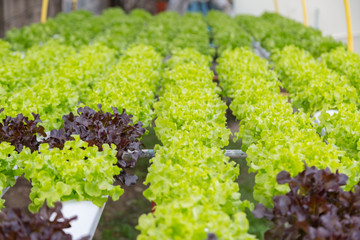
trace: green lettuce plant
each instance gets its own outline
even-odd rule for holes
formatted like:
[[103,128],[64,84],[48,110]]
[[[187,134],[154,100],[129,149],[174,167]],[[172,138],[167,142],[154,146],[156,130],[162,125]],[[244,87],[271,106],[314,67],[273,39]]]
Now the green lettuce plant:
[[[24,89],[29,88],[39,81],[40,81],[43,76],[47,76],[54,71],[60,66],[67,56],[75,54],[75,50],[73,48],[61,45],[56,41],[50,41],[42,46],[35,46],[31,48],[25,53],[21,53],[15,52],[6,57],[6,62],[0,65],[0,90],[3,96],[10,97],[15,93]],[[6,106],[3,102],[2,107]]]
[[102,12],[102,14],[98,20],[103,21],[103,26],[101,31],[97,34],[93,40],[94,43],[101,43],[106,46],[115,50],[120,53],[126,50],[126,48],[134,42],[136,38],[138,33],[144,29],[146,25],[145,24],[152,16],[147,12],[145,10],[137,9],[133,11],[127,16],[121,8],[110,8]]
[[168,62],[168,68],[162,81],[159,100],[154,106],[157,118],[155,131],[164,146],[156,146],[156,155],[151,161],[151,165],[145,183],[150,183],[150,187],[143,193],[145,197],[156,203],[155,214],[142,215],[139,220],[138,228],[141,232],[138,239],[205,239],[209,236],[216,236],[222,239],[254,239],[254,236],[247,233],[249,227],[246,217],[243,212],[246,207],[253,207],[248,201],[241,201],[238,185],[234,181],[239,173],[239,169],[235,162],[229,162],[221,147],[227,146],[230,132],[226,127],[226,105],[219,97],[220,89],[212,82],[213,74],[208,67],[210,59],[206,56],[202,56],[195,50],[188,49],[181,51],[177,51]]
[[27,116],[31,116],[32,113],[40,114],[43,122],[43,126],[48,130],[61,127],[62,121],[62,116],[77,108],[78,103],[86,100],[91,91],[93,86],[104,73],[110,68],[115,60],[115,52],[105,46],[98,44],[94,44],[96,45],[83,47],[78,54],[72,54],[67,56],[58,66],[53,69],[42,70],[48,71],[35,80],[31,86],[22,88],[14,92],[6,99],[2,99],[2,105],[5,109],[3,114],[10,116],[15,116],[20,112]]
[[210,47],[210,35],[205,19],[202,14],[198,13],[187,13],[181,17],[181,23],[178,27],[177,33],[175,37],[171,42],[172,45],[171,48],[172,53],[178,49],[194,48],[202,54],[211,56],[215,54],[215,49]]
[[11,45],[7,42],[2,40],[0,40],[0,62],[2,63],[3,60],[12,53],[10,49]]
[[249,33],[254,39],[255,40],[261,42],[262,39],[264,39],[268,32],[272,30],[274,27],[273,23],[265,20],[258,16],[250,15],[245,15],[241,14],[243,15],[238,15],[234,17],[235,22],[241,27]]
[[252,46],[251,39],[251,35],[242,28],[228,15],[222,12],[213,10],[208,13],[206,20],[211,28],[213,42],[217,49],[218,55],[221,55],[224,50],[229,49],[233,49],[237,47],[242,47],[246,46],[250,47]]
[[[0,194],[5,188],[13,186],[16,182],[16,177],[21,176],[22,174],[22,169],[18,168],[17,165],[19,156],[17,152],[15,151],[15,147],[11,145],[7,142],[4,142],[0,143]],[[4,207],[3,203],[4,205],[5,200],[1,199],[0,200],[0,209]]]
[[325,63],[327,67],[347,77],[351,83],[352,86],[356,88],[359,95],[360,91],[360,58],[359,54],[352,52],[346,50],[346,49],[340,47],[328,53],[321,55],[321,60]]
[[221,239],[235,239],[252,240],[257,239],[252,235],[248,234],[249,225],[245,212],[238,212],[231,217],[222,211],[217,209],[212,204],[196,205],[196,199],[189,196],[180,204],[174,201],[168,204],[157,206],[155,214],[142,215],[139,219],[139,225],[141,228],[142,234],[138,236],[138,240],[173,239],[207,239],[210,233]]
[[[270,70],[270,65],[250,50],[245,48],[225,51],[218,61],[217,73],[219,73],[220,83],[226,93],[232,100],[230,107],[234,114],[240,121],[240,129],[236,136],[242,139],[243,144],[242,148],[248,154],[247,161],[250,171],[255,173],[254,199],[268,206],[272,205],[272,197],[288,192],[287,186],[279,185],[276,181],[276,175],[284,170],[295,176],[304,169],[304,161],[309,165],[321,168],[329,167],[333,170],[339,170],[350,175],[354,179],[358,178],[357,167],[358,163],[349,158],[330,141],[327,145],[317,134],[316,127],[308,115],[301,110],[297,113],[293,113],[293,109],[287,98],[279,94],[280,90],[276,74]],[[290,78],[284,83],[305,88],[299,80],[290,82]],[[287,59],[286,63],[297,58],[293,56],[293,59]],[[310,60],[312,59],[311,55],[306,55]],[[347,186],[351,187],[354,181]],[[303,85],[307,86],[305,80]]]
[[168,12],[161,13],[150,19],[147,24],[147,27],[137,34],[135,44],[143,44],[151,46],[158,52],[163,56],[167,56],[171,54],[171,48],[172,42],[176,35],[177,35],[178,27],[181,24],[180,21],[181,18],[179,14],[175,12],[171,12],[167,11]]
[[98,21],[98,17],[93,16],[91,12],[83,10],[80,10],[69,13],[60,13],[54,18],[49,18],[46,23],[36,23],[20,28],[14,28],[6,33],[6,40],[10,42],[14,50],[24,51],[35,45],[41,45],[51,39],[57,39],[63,44],[77,48],[90,42],[101,29],[101,21]]
[[360,153],[359,155],[360,145],[359,141],[360,139],[360,130],[359,125],[360,117],[360,113],[355,105],[340,105],[337,107],[338,113],[334,114],[331,117],[324,109],[319,117],[320,123],[318,127],[318,132],[321,132],[321,129],[325,128],[325,139],[332,142],[346,152],[346,155],[357,160],[360,160]]
[[324,64],[318,63],[309,53],[294,46],[289,46],[271,56],[274,62],[275,68],[284,84],[285,88],[290,92],[290,96],[294,107],[298,108],[303,108],[305,112],[314,113],[317,111],[327,108],[336,108],[337,105],[342,103],[353,104],[357,103],[358,99],[358,96],[355,88],[351,86],[350,82],[347,78],[336,73],[327,68]]
[[144,123],[144,126],[149,126],[153,118],[153,113],[152,106],[155,101],[155,97],[161,75],[162,67],[162,58],[152,47],[144,45],[139,45],[128,48],[115,66],[103,77],[96,82],[93,87],[94,91],[90,94],[84,104],[94,108],[95,108],[97,103],[101,103],[105,111],[111,111],[111,107],[117,107],[119,110],[125,108],[128,113],[133,115],[134,122],[140,121]]
[[[276,49],[280,50],[289,45],[293,45],[299,48],[304,49],[310,52],[314,57],[318,57],[322,54],[330,51],[338,47],[344,47],[344,44],[339,41],[334,40],[331,36],[323,37],[321,31],[318,30],[311,27],[304,26],[302,23],[298,22],[275,13],[266,12],[259,18],[261,23],[265,21],[265,22],[272,23],[266,27],[266,35],[261,39],[261,43],[263,47],[270,51],[274,51]],[[252,24],[248,27],[251,28]]]
[[60,201],[74,200],[81,201],[91,201],[96,205],[100,207],[107,201],[109,195],[113,200],[117,200],[124,191],[118,186],[113,185],[114,180],[112,176],[120,174],[121,169],[116,166],[116,151],[114,146],[110,147],[106,144],[103,145],[103,151],[99,152],[98,147],[96,146],[89,147],[87,142],[81,141],[79,135],[73,135],[74,141],[69,141],[65,143],[63,149],[56,148],[50,149],[48,144],[44,144],[40,145],[40,150],[32,153],[27,148],[21,152],[19,157],[20,167],[24,168],[25,178],[32,182],[32,187],[30,195],[32,202],[29,206],[29,211],[36,212],[42,206],[45,200],[50,207],[53,207],[55,202]]

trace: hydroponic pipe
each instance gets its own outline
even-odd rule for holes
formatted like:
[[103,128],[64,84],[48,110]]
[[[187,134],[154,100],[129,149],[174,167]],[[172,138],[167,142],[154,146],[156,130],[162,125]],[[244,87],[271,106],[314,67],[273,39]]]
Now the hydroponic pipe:
[[[246,153],[241,150],[226,150],[225,152],[225,156],[229,157],[231,159],[246,159],[247,155]],[[149,159],[155,156],[154,150],[152,149],[143,149],[141,155],[140,153],[140,158],[144,158]],[[123,156],[124,159],[128,159],[131,157],[130,153],[124,153]]]

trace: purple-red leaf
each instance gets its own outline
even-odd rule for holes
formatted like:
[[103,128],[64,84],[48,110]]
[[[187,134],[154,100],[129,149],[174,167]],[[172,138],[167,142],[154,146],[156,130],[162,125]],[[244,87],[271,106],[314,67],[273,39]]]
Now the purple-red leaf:
[[265,239],[344,239],[360,239],[360,185],[356,186],[353,190],[348,192],[343,190],[342,186],[346,184],[348,177],[337,172],[333,174],[328,168],[320,170],[315,167],[307,167],[305,164],[305,170],[292,179],[289,173],[283,171],[278,174],[277,179],[279,184],[289,183],[290,191],[284,196],[278,196],[274,197],[274,205],[273,209],[269,209],[258,203],[253,213],[257,219],[264,217],[272,222],[270,228],[265,234]]
[[291,179],[291,178],[290,174],[286,171],[282,171],[277,175],[276,179],[279,184],[283,184],[288,183]]
[[[23,147],[28,147],[32,151],[37,151],[40,144],[37,139],[37,135],[46,136],[43,126],[37,125],[42,122],[38,114],[32,113],[34,120],[29,120],[29,118],[22,115],[23,114],[18,114],[15,118],[7,116],[2,121],[0,124],[0,142],[8,142],[15,147],[16,152],[22,152]],[[3,111],[3,107],[0,111],[1,112]]]
[[[76,219],[78,217],[73,217],[69,219],[65,218],[61,212],[62,204],[58,201],[53,208],[49,208],[45,202],[44,206],[39,211],[38,213],[28,215],[17,209],[7,209],[0,213],[0,239],[13,240],[71,240],[72,236],[64,232],[63,230],[70,227],[70,222]],[[80,240],[86,240],[90,237],[85,237]]]
[[[117,108],[112,108],[114,113],[104,112],[101,109],[101,104],[98,104],[99,112],[87,107],[77,109],[78,116],[76,116],[72,113],[63,116],[64,124],[64,128],[59,130],[52,130],[49,137],[43,141],[49,143],[50,147],[63,148],[66,141],[73,140],[71,136],[74,135],[79,135],[82,140],[88,142],[89,146],[97,146],[100,152],[102,149],[102,144],[113,144],[116,146],[117,154],[116,156],[118,160],[117,165],[124,170],[118,178],[127,185],[136,182],[137,177],[133,176],[128,176],[125,171],[126,168],[133,168],[140,155],[142,143],[139,140],[145,132],[141,122],[134,124],[132,120],[132,115],[127,115],[124,108],[121,114],[119,112]],[[128,158],[124,160],[123,155],[126,151]]]

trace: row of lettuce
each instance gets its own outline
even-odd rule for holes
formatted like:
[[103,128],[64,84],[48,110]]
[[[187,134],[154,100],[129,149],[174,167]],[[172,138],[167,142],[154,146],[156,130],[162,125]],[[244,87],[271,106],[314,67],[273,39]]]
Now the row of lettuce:
[[[319,133],[323,127],[326,133],[325,139],[345,151],[347,157],[359,160],[358,147],[358,138],[359,134],[356,122],[359,117],[358,107],[359,103],[360,55],[350,52],[340,48],[334,50],[321,56],[321,61],[317,61],[307,52],[294,47],[287,47],[273,56],[274,66],[283,82],[285,87],[290,93],[293,104],[296,108],[301,108],[306,112],[313,114],[317,111],[322,111],[320,118]],[[337,110],[338,114],[331,116],[325,112],[328,110]]]
[[18,29],[15,28],[7,32],[6,39],[11,45],[12,49],[18,51],[24,51],[36,45],[41,45],[52,39],[56,39],[61,44],[79,49],[84,45],[100,43],[121,53],[131,44],[146,44],[152,46],[160,53],[164,56],[170,55],[172,51],[185,47],[193,47],[205,54],[213,54],[214,50],[209,48],[209,33],[205,20],[201,14],[192,13],[181,16],[174,12],[166,12],[153,17],[148,12],[138,9],[134,10],[127,15],[120,8],[106,9],[100,16],[95,16],[86,11],[77,11],[67,14],[60,14],[56,17],[48,20],[45,24],[34,24]]
[[309,51],[313,56],[317,57],[337,47],[344,45],[330,37],[323,37],[320,31],[274,13],[265,13],[259,17],[248,15],[239,15],[233,18],[220,11],[211,11],[205,17],[197,13],[188,13],[182,16],[175,12],[165,12],[154,16],[143,10],[137,9],[127,14],[119,8],[111,8],[103,11],[102,15],[96,16],[89,12],[81,10],[66,14],[61,13],[54,18],[50,19],[44,24],[38,23],[18,29],[15,28],[7,32],[6,39],[11,45],[12,50],[23,51],[35,45],[41,45],[51,39],[55,39],[62,44],[73,47],[77,49],[84,45],[100,43],[119,52],[124,51],[131,43],[140,44],[146,44],[152,46],[164,56],[170,56],[172,52],[185,47],[192,47],[207,55],[214,55],[215,49],[209,47],[210,39],[217,48],[219,55],[225,49],[252,45],[252,41],[259,41],[263,47],[269,51],[276,49],[281,49],[288,45],[293,45]]
[[265,12],[260,17],[249,15],[240,15],[236,16],[234,21],[236,22],[251,35],[254,40],[260,42],[262,46],[268,51],[272,51],[276,49],[281,49],[288,45],[292,45],[307,50],[315,57],[319,57],[320,55],[338,47],[344,47],[344,44],[335,40],[330,36],[323,37],[320,30],[310,27],[306,27],[301,23],[282,16],[278,14]]
[[[150,126],[153,116],[152,108],[159,83],[163,61],[160,55],[152,47],[141,45],[129,48],[116,64],[110,64],[114,59],[114,52],[109,48],[99,45],[84,47],[78,54],[70,55],[66,53],[67,47],[55,48],[50,43],[48,47],[44,46],[38,53],[41,57],[41,51],[53,50],[54,55],[63,52],[66,60],[60,61],[64,57],[59,55],[59,66],[54,62],[48,63],[47,69],[55,68],[51,71],[37,75],[31,71],[24,79],[29,81],[23,85],[15,86],[12,94],[6,91],[11,101],[2,99],[4,108],[0,111],[2,117],[1,128],[1,190],[14,184],[16,176],[20,176],[25,172],[25,177],[31,181],[33,186],[30,195],[32,203],[28,208],[36,212],[45,200],[52,207],[55,201],[72,199],[81,200],[90,200],[100,207],[107,199],[106,194],[117,200],[123,191],[119,187],[112,186],[113,176],[117,176],[126,183],[134,179],[126,174],[125,169],[134,167],[140,152],[140,140],[145,131],[144,127]],[[43,68],[33,63],[30,54],[23,59],[28,59],[28,67]],[[87,106],[78,108],[76,114],[68,113],[76,110],[78,101]],[[123,160],[123,152],[130,152],[130,159]],[[126,108],[127,112],[118,111]],[[44,53],[44,63],[46,58]]]
[[269,207],[272,203],[272,197],[288,192],[287,186],[279,186],[276,181],[276,174],[285,169],[294,177],[304,169],[304,160],[308,165],[323,168],[330,167],[333,171],[339,169],[351,176],[353,183],[357,183],[358,163],[349,158],[345,157],[343,152],[321,140],[318,135],[312,119],[301,110],[297,114],[288,102],[288,98],[280,94],[279,82],[276,74],[270,70],[270,66],[267,61],[255,55],[252,51],[245,49],[237,49],[223,54],[219,61],[218,71],[221,85],[227,96],[233,99],[230,107],[237,118],[241,120],[240,127],[237,137],[242,139],[243,144],[242,148],[248,155],[247,161],[251,172],[256,172],[254,194],[255,199]]
[[[257,217],[264,217],[273,222],[265,235],[265,239],[277,239],[293,237],[304,239],[325,239],[340,236],[347,238],[354,237],[360,230],[356,225],[359,221],[356,204],[359,178],[359,134],[356,122],[359,118],[357,107],[357,92],[346,77],[327,68],[326,62],[330,68],[330,62],[345,56],[352,56],[352,63],[360,66],[356,56],[341,49],[337,49],[323,57],[323,62],[318,62],[308,53],[291,45],[272,55],[272,60],[275,71],[270,70],[271,65],[252,51],[246,48],[225,51],[218,60],[217,72],[225,95],[232,100],[230,107],[234,114],[241,122],[237,137],[242,139],[243,147],[247,154],[247,163],[250,171],[255,173],[254,199],[272,209],[268,209],[259,204],[254,212]],[[321,123],[318,127],[309,116],[322,109]],[[291,105],[288,98],[280,94],[280,87],[285,87],[290,93]],[[339,71],[355,75],[355,71],[343,64]],[[324,110],[336,108],[340,112],[331,117]],[[318,136],[324,126],[326,133],[325,137]],[[337,224],[337,231],[333,230],[333,224]],[[349,216],[354,216],[348,222]]]
[[137,31],[141,31],[145,26],[145,22],[151,18],[151,15],[145,11],[140,10],[136,10],[127,15],[120,9],[107,9],[99,16],[95,16],[90,12],[82,10],[69,13],[70,14],[62,13],[58,14],[55,18],[50,18],[45,24],[39,23],[32,24],[21,28],[14,28],[6,33],[6,40],[11,44],[13,49],[17,51],[23,51],[35,45],[43,44],[51,39],[56,39],[63,44],[77,48],[90,43],[101,42],[105,43],[115,48],[123,47],[127,44],[133,42],[136,36]]
[[136,117],[135,121],[141,120],[147,126],[152,120],[152,106],[158,86],[160,77],[160,69],[162,65],[162,58],[152,47],[141,45],[128,48],[118,60],[114,50],[100,44],[91,45],[82,47],[78,53],[71,47],[64,46],[56,42],[49,42],[42,47],[33,47],[23,56],[19,54],[11,55],[0,66],[0,87],[2,95],[1,106],[5,109],[1,116],[5,115],[14,117],[19,113],[29,116],[34,112],[42,117],[43,124],[47,131],[61,127],[63,115],[76,110],[79,105],[83,104],[95,108],[98,103],[102,103],[106,111],[111,110],[111,105],[120,109],[125,108]]
[[[359,176],[359,133],[357,123],[359,118],[358,103],[360,58],[358,54],[346,51],[342,46],[330,51],[316,52],[312,49],[298,43],[291,41],[292,46],[270,47],[262,42],[267,49],[272,51],[271,65],[246,48],[224,51],[218,60],[217,72],[225,95],[232,100],[230,107],[234,114],[241,122],[237,137],[242,139],[243,148],[248,154],[247,162],[250,170],[256,173],[254,191],[254,198],[261,203],[274,209],[267,209],[262,205],[258,205],[254,213],[258,217],[264,217],[271,221],[270,229],[265,233],[265,239],[287,238],[291,236],[311,239],[339,237],[353,238],[360,230],[357,226],[359,220],[354,203],[357,199]],[[310,117],[322,109],[321,122],[318,127]],[[255,18],[251,16],[238,16],[237,21],[248,21],[249,25],[256,23]],[[290,93],[290,99],[279,94],[282,87]],[[331,108],[339,112],[331,116],[325,112]],[[319,135],[325,130],[326,135],[320,139]],[[339,171],[346,174],[333,174],[329,172]],[[317,57],[322,53],[320,60],[315,60],[313,56]],[[345,192],[340,186],[344,186],[350,192]],[[314,201],[323,203],[313,206]],[[334,223],[338,230],[333,231]],[[267,41],[265,35],[261,39]],[[261,18],[267,18],[265,13]],[[285,43],[279,40],[277,44]],[[272,66],[275,71],[269,71]],[[315,167],[309,168],[306,165]]]
[[226,119],[225,114],[227,107],[219,96],[220,90],[212,80],[213,74],[209,68],[212,59],[190,49],[175,53],[167,63],[168,68],[162,80],[159,101],[155,104],[156,122],[155,131],[163,146],[156,146],[156,155],[151,161],[151,165],[145,183],[150,183],[149,188],[143,193],[146,198],[156,203],[155,212],[143,215],[139,219],[138,229],[142,232],[137,239],[216,239],[255,239],[247,233],[249,227],[244,208],[250,206],[247,201],[241,202],[238,184],[234,182],[240,172],[238,166],[227,158],[221,148],[228,144],[230,131],[226,126]]
[[[56,40],[45,41],[57,34],[50,30],[41,47],[33,43],[26,53],[12,52],[9,43],[0,42],[0,60],[2,105],[5,109],[1,114],[4,126],[20,112],[27,116],[34,112],[40,114],[46,130],[64,128],[51,132],[44,144],[34,143],[37,132],[44,136],[44,129],[32,129],[19,143],[19,136],[8,134],[10,139],[1,139],[2,159],[6,164],[1,176],[1,188],[11,186],[22,173],[33,182],[30,210],[37,211],[46,200],[50,205],[61,199],[91,200],[100,207],[107,199],[102,196],[108,194],[116,200],[122,193],[122,189],[112,186],[112,176],[133,165],[138,156],[134,156],[130,163],[124,162],[119,146],[121,142],[109,131],[104,139],[94,141],[94,135],[85,133],[82,129],[99,129],[89,125],[86,116],[96,119],[94,110],[83,108],[77,112],[84,124],[74,128],[74,115],[63,116],[81,105],[96,109],[99,102],[107,112],[114,106],[133,114],[135,123],[142,122],[148,127],[154,116],[152,109],[161,76],[162,57],[173,53],[172,58],[166,63],[169,69],[164,73],[159,102],[155,104],[156,132],[164,146],[158,148],[146,181],[151,184],[144,196],[157,204],[155,215],[144,215],[139,219],[140,239],[179,238],[205,239],[215,235],[221,239],[253,239],[247,234],[248,224],[243,210],[250,204],[240,201],[236,179],[239,169],[223,155],[221,148],[228,144],[229,131],[225,125],[225,105],[217,95],[221,92],[212,82],[212,74],[209,68],[212,59],[192,50],[178,50],[189,45],[206,55],[214,55],[209,45],[209,34],[202,16],[189,14],[181,17],[173,13],[168,13],[152,18],[140,11],[132,13],[139,26],[148,20],[148,28],[144,28],[137,34],[122,31],[123,18],[132,17],[115,10],[110,11],[106,14],[120,25],[109,25],[98,36],[92,35],[77,45],[56,36]],[[276,175],[285,169],[293,177],[304,169],[303,163],[320,168],[330,167],[332,171],[338,169],[350,177],[346,190],[358,183],[359,133],[357,124],[358,86],[360,58],[341,47],[321,56],[321,64],[312,57],[320,54],[306,44],[288,41],[296,46],[309,50],[310,54],[294,46],[275,51],[272,58],[278,77],[266,62],[247,49],[225,50],[251,45],[251,36],[245,32],[229,17],[218,12],[211,12],[206,18],[212,29],[212,38],[221,55],[218,68],[221,86],[232,101],[231,108],[234,114],[241,122],[238,138],[242,138],[250,170],[257,173],[254,191],[255,199],[267,206],[272,206],[272,197],[288,192],[288,186],[278,184]],[[315,127],[309,115],[324,109],[336,109],[340,112],[332,117],[322,112],[320,125]],[[295,114],[287,98],[280,95],[278,75],[289,92],[294,107],[301,110]],[[144,45],[130,47],[119,56],[118,48],[127,48],[132,41],[143,42],[153,46],[161,55],[152,48]],[[317,33],[303,27],[307,39],[322,41]],[[273,14],[273,18],[279,18],[279,25],[301,27],[286,19]],[[268,51],[283,47],[280,37],[274,45],[269,44]],[[324,126],[326,130],[324,143],[317,134]],[[83,13],[75,12],[76,17],[84,17],[86,23],[91,17]],[[127,36],[126,40],[115,41],[117,34]],[[102,43],[85,44],[105,36]],[[139,143],[135,142],[129,150],[139,150]],[[285,30],[287,38],[297,39]],[[31,147],[40,145],[41,153]],[[29,121],[20,116],[17,122]],[[329,44],[325,52],[337,45]],[[115,118],[119,118],[117,110],[113,109]],[[270,18],[270,14],[265,14],[260,18]],[[28,139],[30,144],[22,143],[23,139]]]
[[[238,137],[243,139],[244,147],[248,154],[248,163],[251,171],[257,172],[254,193],[256,199],[268,206],[272,205],[272,197],[288,192],[288,186],[280,185],[275,176],[285,169],[293,177],[304,169],[303,163],[320,168],[330,167],[332,171],[338,169],[349,176],[348,190],[358,182],[358,136],[356,122],[359,115],[355,104],[346,98],[349,94],[343,94],[345,86],[356,97],[356,89],[350,86],[352,82],[327,69],[324,65],[350,55],[341,49],[324,56],[327,62],[317,63],[308,53],[290,46],[273,57],[275,67],[294,100],[305,89],[296,77],[300,76],[306,84],[313,87],[310,76],[320,76],[317,80],[327,89],[303,96],[304,102],[297,102],[300,111],[294,114],[288,99],[279,94],[280,83],[266,61],[245,48],[232,51],[225,51],[219,61],[218,71],[224,91],[232,100],[231,108],[236,116],[242,120]],[[177,52],[167,63],[169,68],[164,77],[160,100],[155,106],[157,134],[165,146],[159,147],[147,180],[152,185],[144,195],[157,203],[156,215],[149,214],[140,218],[139,227],[145,240],[162,236],[167,239],[182,236],[182,232],[199,239],[214,234],[220,237],[242,236],[252,239],[246,232],[248,224],[242,210],[249,203],[239,201],[238,186],[232,182],[237,177],[238,169],[224,157],[220,148],[226,145],[229,133],[225,126],[225,106],[218,97],[219,89],[211,82],[212,76],[208,66],[211,59],[190,50]],[[107,193],[116,200],[123,191],[111,185],[113,177],[105,177],[119,174],[120,169],[112,165],[119,162],[115,148],[101,145],[117,142],[99,141],[102,152],[98,153],[99,145],[89,147],[86,141],[87,134],[81,136],[82,130],[72,131],[65,128],[66,134],[80,134],[67,140],[60,149],[47,144],[39,146],[42,154],[23,143],[24,147],[18,149],[18,136],[9,136],[17,141],[2,140],[2,159],[7,163],[2,173],[2,188],[15,183],[15,177],[23,172],[34,184],[30,197],[34,202],[29,206],[32,211],[38,210],[45,200],[51,205],[56,201],[69,199],[90,200],[100,206],[107,200],[102,196]],[[118,65],[107,72],[114,80],[105,92],[117,87],[119,76],[123,76],[122,84],[133,84],[137,79],[153,93],[134,104],[134,113],[143,106],[152,105],[159,78],[159,69],[162,65],[161,56],[149,47],[139,46],[141,54],[137,48],[129,49]],[[320,127],[325,126],[329,145],[321,141],[308,115],[322,108],[336,108],[341,111],[331,119],[324,112]],[[345,65],[335,70],[346,76],[356,76],[356,72]],[[50,139],[57,142],[65,137],[59,133],[51,132]],[[327,92],[340,97],[324,101],[322,94]],[[29,122],[28,120],[10,121],[7,117],[2,124]],[[36,137],[36,133],[45,131],[31,129],[28,138]],[[144,114],[140,119],[152,120],[151,114]],[[216,219],[226,225],[213,224],[209,219]],[[132,74],[124,75],[132,66],[136,71]],[[358,64],[355,55],[349,54],[353,57],[352,64]],[[196,99],[191,98],[188,92],[195,93]],[[109,100],[117,101],[114,97],[119,88]],[[193,213],[196,208],[203,214]],[[136,89],[134,85],[129,85],[129,89]],[[85,110],[78,110],[80,116]],[[194,168],[194,174],[187,174]],[[95,113],[86,109],[90,115]],[[84,125],[89,126],[85,118]],[[15,170],[15,165],[22,166]],[[70,119],[71,115],[62,119]],[[68,159],[74,159],[70,164]],[[187,190],[190,184],[193,188]]]

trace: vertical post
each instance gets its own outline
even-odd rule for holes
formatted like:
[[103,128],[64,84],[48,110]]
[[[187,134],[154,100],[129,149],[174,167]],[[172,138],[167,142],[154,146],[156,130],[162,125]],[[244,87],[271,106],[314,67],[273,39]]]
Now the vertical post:
[[77,8],[77,0],[73,0],[72,5],[72,10],[74,10],[74,12]]
[[0,37],[4,37],[5,35],[5,15],[4,4],[4,0],[0,0]]
[[317,8],[315,12],[315,24],[314,28],[317,29],[319,29],[319,9]]
[[276,13],[279,13],[278,2],[277,0],[274,0],[275,10]]
[[308,26],[307,10],[306,5],[306,0],[302,0],[303,9],[304,21],[304,25],[307,26]]
[[43,0],[42,3],[41,18],[41,23],[45,23],[47,19],[48,7],[49,0]]
[[349,0],[344,0],[345,9],[346,17],[347,27],[348,49],[349,51],[353,51],[353,40],[352,27],[351,18],[350,7]]

